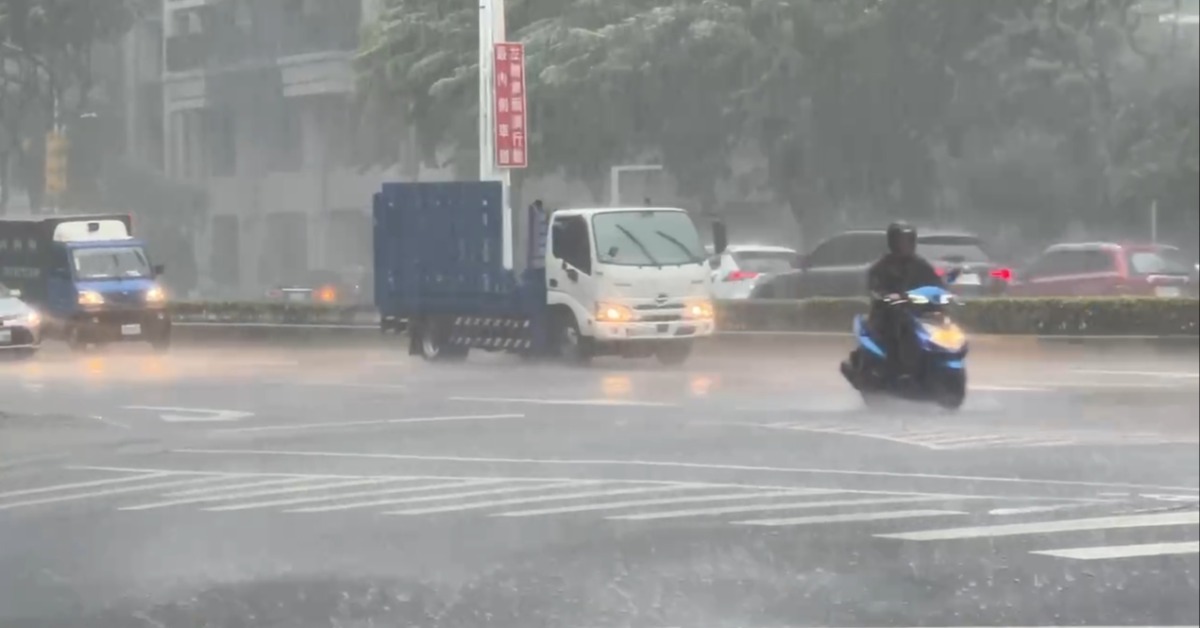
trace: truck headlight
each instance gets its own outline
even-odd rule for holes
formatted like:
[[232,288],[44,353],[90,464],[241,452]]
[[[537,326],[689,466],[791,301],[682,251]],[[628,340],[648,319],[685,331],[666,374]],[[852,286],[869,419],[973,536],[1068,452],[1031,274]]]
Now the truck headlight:
[[88,306],[103,305],[105,301],[103,296],[99,292],[85,290],[78,293],[78,304]]
[[163,291],[161,287],[155,286],[146,291],[145,297],[145,302],[153,304],[165,302],[166,298],[165,292]]
[[713,304],[709,301],[698,301],[689,303],[685,307],[685,314],[687,318],[702,320],[712,319],[714,316],[714,311]]
[[616,304],[601,303],[597,305],[596,314],[596,320],[599,322],[626,322],[634,319],[634,313],[628,306]]

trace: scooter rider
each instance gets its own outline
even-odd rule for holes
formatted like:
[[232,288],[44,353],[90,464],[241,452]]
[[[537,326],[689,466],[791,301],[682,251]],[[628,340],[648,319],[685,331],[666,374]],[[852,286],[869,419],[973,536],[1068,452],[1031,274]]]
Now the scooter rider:
[[906,222],[898,221],[888,226],[886,238],[889,251],[868,270],[868,284],[872,300],[869,324],[884,340],[889,368],[903,380],[910,379],[915,369],[919,350],[911,328],[911,320],[903,309],[907,302],[907,291],[924,286],[944,286],[942,279],[928,261],[916,254],[917,242],[917,230]]

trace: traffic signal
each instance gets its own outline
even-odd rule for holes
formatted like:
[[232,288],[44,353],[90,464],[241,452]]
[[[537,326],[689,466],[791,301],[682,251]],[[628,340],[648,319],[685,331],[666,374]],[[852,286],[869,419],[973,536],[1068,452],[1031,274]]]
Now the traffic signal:
[[68,143],[66,135],[59,131],[52,131],[47,134],[46,145],[45,180],[45,191],[48,196],[59,197],[67,191],[67,175]]

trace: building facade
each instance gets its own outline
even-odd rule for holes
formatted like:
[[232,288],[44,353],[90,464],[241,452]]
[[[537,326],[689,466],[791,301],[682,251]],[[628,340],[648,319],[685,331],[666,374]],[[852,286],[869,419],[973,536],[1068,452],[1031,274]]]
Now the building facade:
[[204,297],[255,297],[272,284],[300,280],[309,269],[339,272],[370,265],[370,197],[384,173],[361,173],[349,166],[353,124],[354,56],[362,23],[370,17],[370,0],[164,0],[162,13],[163,65],[161,77],[163,162],[170,177],[195,183],[208,192],[209,225],[198,248]]

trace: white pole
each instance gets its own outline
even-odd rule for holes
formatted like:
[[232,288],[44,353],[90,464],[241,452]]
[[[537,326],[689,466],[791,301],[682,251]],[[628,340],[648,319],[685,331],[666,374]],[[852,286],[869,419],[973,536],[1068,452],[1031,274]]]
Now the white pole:
[[510,188],[510,176],[508,170],[497,168],[494,139],[494,79],[493,52],[494,44],[506,41],[504,0],[480,0],[479,41],[478,61],[479,65],[479,152],[480,180],[485,181],[499,181],[502,185],[502,228],[504,233],[502,254],[504,267],[509,270],[514,269],[514,232],[513,215],[509,196]]
[[1151,242],[1154,246],[1158,244],[1158,204],[1156,199],[1152,203],[1150,210],[1151,216]]

